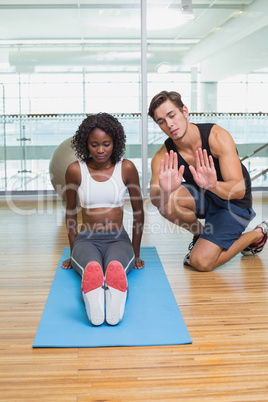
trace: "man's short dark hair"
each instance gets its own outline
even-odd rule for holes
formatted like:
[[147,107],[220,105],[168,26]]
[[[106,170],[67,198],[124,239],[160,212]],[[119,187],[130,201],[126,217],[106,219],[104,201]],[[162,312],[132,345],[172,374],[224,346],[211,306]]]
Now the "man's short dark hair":
[[154,115],[156,109],[163,103],[168,100],[169,100],[177,106],[180,109],[181,113],[184,105],[181,99],[181,95],[178,93],[174,91],[169,91],[171,92],[165,91],[161,91],[161,92],[154,96],[150,103],[149,110],[148,112],[149,116],[155,120]]

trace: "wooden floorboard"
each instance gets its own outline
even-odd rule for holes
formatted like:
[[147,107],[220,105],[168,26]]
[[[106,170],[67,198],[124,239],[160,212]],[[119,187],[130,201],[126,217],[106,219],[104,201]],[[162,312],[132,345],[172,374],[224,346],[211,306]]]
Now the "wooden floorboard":
[[[145,200],[146,222],[142,246],[156,246],[159,255],[193,342],[189,345],[177,345],[173,346],[46,349],[33,349],[32,345],[63,248],[68,245],[64,224],[64,207],[62,203],[49,201],[29,202],[10,201],[0,203],[1,230],[0,237],[1,266],[0,272],[0,401],[151,401],[180,401],[247,402],[268,401],[268,247],[257,257],[242,257],[238,255],[230,262],[210,273],[200,273],[183,266],[182,262],[191,238],[189,234],[167,223],[149,202]],[[268,198],[258,196],[253,198],[257,216],[251,224],[251,229],[268,215]],[[131,234],[131,223],[128,203],[125,212],[125,227]]]

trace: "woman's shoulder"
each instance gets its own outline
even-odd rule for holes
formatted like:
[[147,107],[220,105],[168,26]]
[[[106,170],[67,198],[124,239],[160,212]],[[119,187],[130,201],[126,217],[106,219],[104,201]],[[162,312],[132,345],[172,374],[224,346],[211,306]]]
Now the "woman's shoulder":
[[78,160],[69,164],[66,171],[73,172],[80,171],[80,165],[81,161],[80,164]]
[[79,161],[75,161],[68,165],[67,169],[66,170],[66,179],[68,179],[74,181],[81,180],[81,172],[80,165]]
[[136,182],[138,179],[138,171],[134,163],[131,161],[127,159],[123,159],[122,162],[122,178],[125,184],[136,183]]
[[121,160],[123,169],[126,170],[126,169],[131,171],[136,170],[136,167],[134,163],[128,159],[123,159]]

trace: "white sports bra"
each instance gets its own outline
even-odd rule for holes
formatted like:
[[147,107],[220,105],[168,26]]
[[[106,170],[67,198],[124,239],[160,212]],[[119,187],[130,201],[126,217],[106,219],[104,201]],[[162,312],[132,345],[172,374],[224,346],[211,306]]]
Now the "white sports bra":
[[101,207],[114,208],[123,206],[125,197],[126,187],[122,179],[122,159],[115,166],[112,176],[108,180],[101,182],[95,181],[92,177],[85,162],[79,162],[81,173],[81,183],[78,189],[78,193],[80,204],[82,208],[103,208]]

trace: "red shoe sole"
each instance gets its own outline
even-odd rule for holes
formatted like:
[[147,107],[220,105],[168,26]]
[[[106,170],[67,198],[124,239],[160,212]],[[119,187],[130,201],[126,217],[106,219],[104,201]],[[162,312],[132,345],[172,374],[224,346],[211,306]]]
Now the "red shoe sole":
[[111,262],[110,262],[107,268],[106,275],[106,283],[108,287],[111,287],[118,290],[124,293],[127,289],[127,280],[125,272],[122,265],[117,261],[113,261]]
[[99,263],[95,261],[93,261],[88,264],[85,270],[82,281],[82,287],[83,291],[85,294],[89,292],[102,286],[104,281],[103,272],[101,267]]

